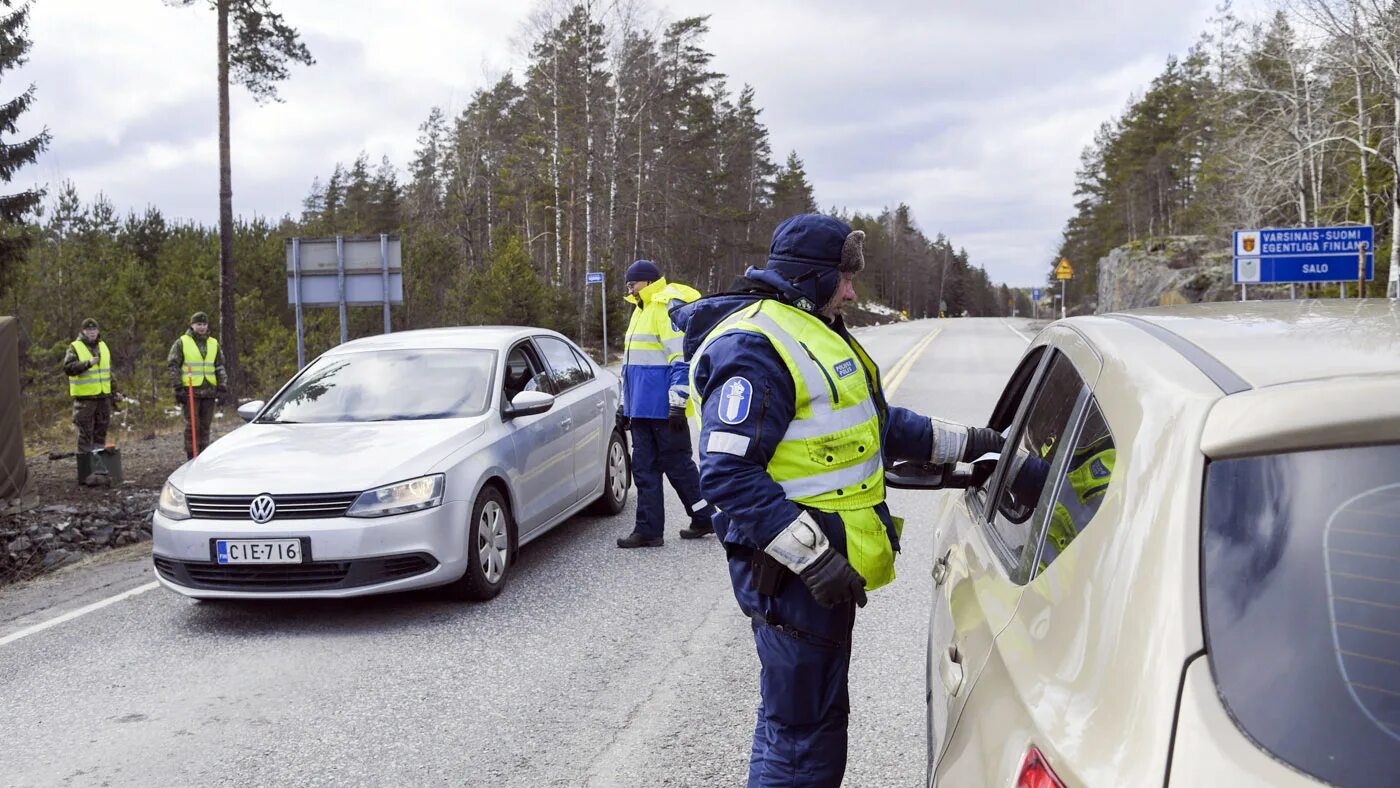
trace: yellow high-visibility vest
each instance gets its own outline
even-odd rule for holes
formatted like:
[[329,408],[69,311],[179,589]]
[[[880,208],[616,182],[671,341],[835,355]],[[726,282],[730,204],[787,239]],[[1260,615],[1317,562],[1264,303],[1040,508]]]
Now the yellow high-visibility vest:
[[182,338],[182,346],[184,357],[182,368],[182,384],[188,387],[201,387],[206,380],[212,385],[217,385],[218,381],[215,372],[218,347],[218,341],[211,336],[206,339],[205,355],[201,356],[194,338],[186,333]]
[[[884,471],[880,438],[882,418],[875,394],[880,387],[878,367],[853,337],[849,343],[816,316],[777,301],[765,300],[744,308],[722,321],[707,337],[691,360],[691,390],[698,395],[693,376],[701,358],[715,338],[734,330],[760,334],[769,340],[791,375],[796,393],[795,414],[766,469],[793,502],[809,508],[840,515],[845,527],[848,561],[865,578],[867,590],[887,584],[894,579],[894,550],[884,524],[874,508],[885,500]],[[903,522],[894,517],[896,530]]]
[[[110,352],[104,341],[98,341],[98,363],[76,376],[69,376],[70,397],[88,397],[111,394],[112,389]],[[85,362],[94,357],[83,340],[75,340],[72,344],[79,360]]]

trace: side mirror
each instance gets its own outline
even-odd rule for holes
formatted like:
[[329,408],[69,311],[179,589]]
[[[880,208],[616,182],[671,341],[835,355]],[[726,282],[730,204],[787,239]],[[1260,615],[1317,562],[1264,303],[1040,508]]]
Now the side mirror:
[[239,406],[237,410],[238,415],[246,422],[250,422],[255,418],[265,405],[265,402],[261,400],[254,400]]
[[985,482],[992,467],[992,463],[980,463],[969,470],[959,470],[957,464],[943,464],[908,462],[900,462],[885,471],[885,484],[889,488],[919,490],[962,489],[978,486]]
[[556,398],[550,393],[538,391],[524,391],[517,394],[506,407],[504,417],[509,419],[543,413],[548,411],[552,408]]

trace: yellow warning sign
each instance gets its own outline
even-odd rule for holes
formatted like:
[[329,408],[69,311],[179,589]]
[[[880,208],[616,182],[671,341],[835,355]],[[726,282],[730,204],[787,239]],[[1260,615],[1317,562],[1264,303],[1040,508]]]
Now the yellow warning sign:
[[1062,258],[1055,270],[1055,276],[1057,280],[1073,279],[1073,269],[1067,258]]

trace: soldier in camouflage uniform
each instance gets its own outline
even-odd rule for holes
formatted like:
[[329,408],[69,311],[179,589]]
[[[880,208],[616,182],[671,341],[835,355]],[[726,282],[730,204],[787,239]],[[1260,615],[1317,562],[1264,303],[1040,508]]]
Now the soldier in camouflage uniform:
[[77,452],[86,453],[104,448],[117,394],[111,371],[111,354],[105,342],[101,339],[99,325],[95,319],[89,318],[83,321],[80,334],[67,348],[62,365],[69,382],[70,395],[73,399],[73,421],[77,429]]
[[[207,313],[200,311],[192,315],[189,329],[177,339],[170,349],[167,360],[174,397],[183,411],[185,426],[185,446],[187,458],[192,458],[197,453],[192,436],[192,422],[197,425],[198,451],[203,451],[209,445],[215,404],[224,404],[228,396],[227,378],[222,351],[217,340],[209,335],[209,323]],[[191,388],[195,413],[191,413]]]

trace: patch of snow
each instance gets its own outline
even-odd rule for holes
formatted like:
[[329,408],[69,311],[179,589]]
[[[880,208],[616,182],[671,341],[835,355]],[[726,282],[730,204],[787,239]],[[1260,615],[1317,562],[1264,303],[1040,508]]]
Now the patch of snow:
[[900,315],[900,311],[879,302],[868,301],[858,304],[858,308],[865,311],[885,316],[896,317]]

